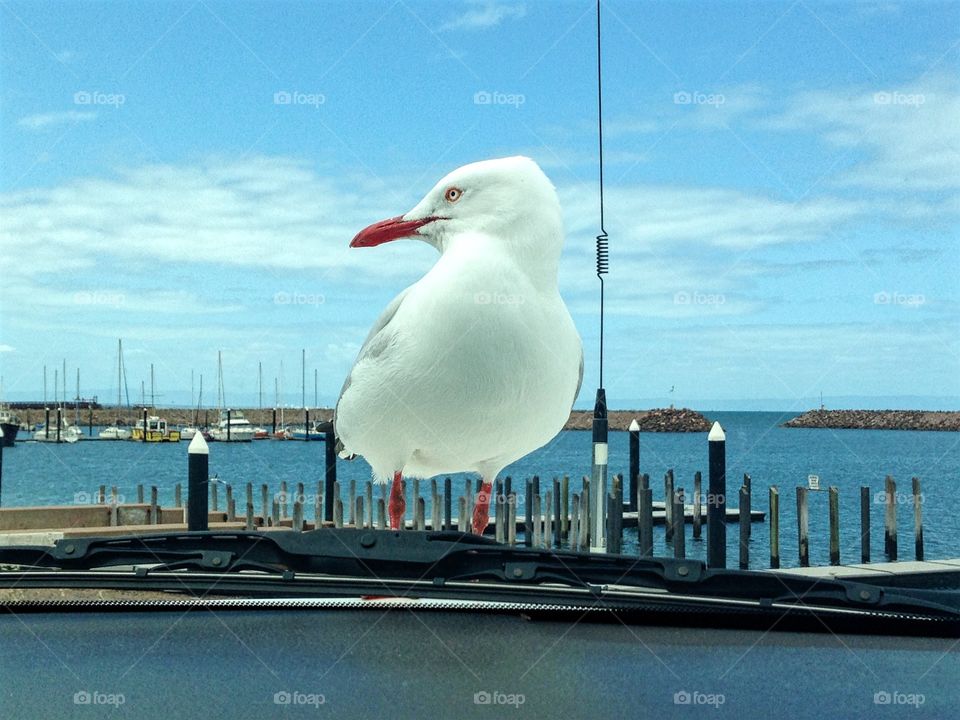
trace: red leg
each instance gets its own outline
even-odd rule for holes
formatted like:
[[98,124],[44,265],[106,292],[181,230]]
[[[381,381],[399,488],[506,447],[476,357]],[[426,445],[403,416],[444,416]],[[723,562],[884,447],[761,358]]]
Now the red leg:
[[395,530],[402,529],[404,522],[406,506],[405,497],[403,487],[402,475],[400,471],[396,471],[394,475],[388,507],[391,528]]
[[485,481],[481,483],[481,488],[476,498],[472,521],[472,529],[474,534],[482,535],[489,522],[489,508],[492,491],[492,483]]

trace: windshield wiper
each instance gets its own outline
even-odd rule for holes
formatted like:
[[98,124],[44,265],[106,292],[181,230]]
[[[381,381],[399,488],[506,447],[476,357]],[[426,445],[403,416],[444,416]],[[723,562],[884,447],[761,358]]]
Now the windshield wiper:
[[[0,564],[20,566],[20,585],[38,570],[83,571],[133,567],[136,578],[159,580],[196,573],[222,575],[253,571],[275,582],[217,582],[221,590],[234,592],[277,591],[277,580],[294,596],[338,586],[340,593],[364,592],[388,595],[446,596],[460,594],[475,598],[530,598],[534,596],[567,603],[589,601],[617,608],[658,605],[711,607],[769,613],[827,611],[915,617],[960,623],[960,592],[906,587],[891,588],[878,584],[766,572],[708,569],[701,561],[586,553],[507,546],[486,538],[455,532],[390,532],[347,528],[314,531],[166,533],[156,535],[62,539],[52,547],[25,546],[0,548]],[[324,580],[323,576],[339,579],[336,584]],[[366,580],[365,585],[343,579]]]

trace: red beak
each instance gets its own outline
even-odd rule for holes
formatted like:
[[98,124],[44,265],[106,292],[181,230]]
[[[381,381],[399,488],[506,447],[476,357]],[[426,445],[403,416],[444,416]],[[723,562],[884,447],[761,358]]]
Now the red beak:
[[397,216],[371,225],[360,231],[353,239],[350,244],[351,248],[362,247],[371,247],[395,240],[415,236],[421,227],[439,218],[433,216],[415,220],[404,220],[402,216]]

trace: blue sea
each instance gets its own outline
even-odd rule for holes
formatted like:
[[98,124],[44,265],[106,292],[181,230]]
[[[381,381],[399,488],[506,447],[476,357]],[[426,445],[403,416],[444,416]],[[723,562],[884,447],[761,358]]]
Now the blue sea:
[[[779,426],[796,413],[754,412],[706,412],[707,416],[720,422],[727,434],[728,506],[734,506],[744,472],[751,474],[753,509],[768,511],[768,487],[780,487],[781,564],[786,567],[798,565],[794,487],[807,484],[807,475],[819,474],[824,492],[810,492],[810,564],[828,564],[827,486],[838,487],[841,510],[841,562],[860,562],[859,487],[869,485],[872,497],[883,490],[884,477],[891,474],[897,482],[900,559],[913,559],[913,510],[909,484],[913,476],[922,479],[925,554],[927,559],[960,557],[960,433],[933,432],[790,429]],[[187,444],[142,444],[130,442],[79,442],[71,446],[25,442],[3,451],[2,507],[90,502],[98,485],[115,486],[127,502],[135,501],[137,484],[158,486],[161,503],[172,504],[175,484],[183,483],[186,498]],[[210,444],[210,473],[233,485],[237,498],[243,497],[245,483],[266,484],[276,493],[284,480],[292,490],[301,481],[310,494],[323,478],[324,443],[258,441],[250,444]],[[673,468],[676,485],[692,495],[694,473],[701,470],[707,490],[707,433],[641,433],[641,471],[650,475],[655,500],[663,500],[663,475]],[[522,480],[539,474],[544,493],[553,477],[570,475],[572,492],[579,491],[581,477],[590,474],[591,437],[589,432],[564,431],[546,446],[504,470],[522,496]],[[769,566],[768,525],[754,522],[749,543],[752,568]],[[628,474],[628,436],[626,432],[610,433],[610,472]],[[338,478],[345,489],[352,478],[361,487],[371,477],[368,465],[359,459],[338,462]],[[872,502],[871,560],[883,561],[883,503]],[[728,567],[737,566],[738,525],[728,524]],[[705,559],[705,540],[693,541],[690,525],[686,526],[687,557]],[[663,527],[655,528],[655,555],[672,555],[672,546],[665,543]],[[624,552],[636,552],[636,530],[624,530]],[[420,482],[430,517],[430,482]],[[463,479],[455,476],[454,493],[463,493]],[[260,510],[258,489],[255,507]]]

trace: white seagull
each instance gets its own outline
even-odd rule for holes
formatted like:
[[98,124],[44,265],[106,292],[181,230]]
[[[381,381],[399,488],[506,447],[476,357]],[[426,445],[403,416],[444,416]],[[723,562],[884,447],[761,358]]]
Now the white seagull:
[[370,225],[355,236],[350,247],[370,247],[401,238],[418,238],[440,251],[439,261],[418,281],[397,295],[373,325],[345,382],[335,410],[334,425],[342,456],[361,455],[370,463],[376,482],[393,481],[389,504],[390,527],[399,528],[405,515],[402,476],[427,477],[458,472],[478,472],[482,479],[472,520],[473,533],[482,534],[488,523],[492,482],[504,467],[546,444],[563,428],[579,391],[583,367],[582,342],[558,290],[558,267],[564,238],[560,206],[554,187],[534,161],[525,157],[510,157],[467,164],[445,176],[409,213]]

